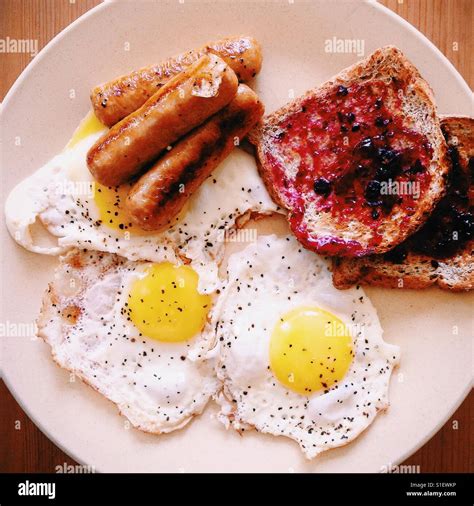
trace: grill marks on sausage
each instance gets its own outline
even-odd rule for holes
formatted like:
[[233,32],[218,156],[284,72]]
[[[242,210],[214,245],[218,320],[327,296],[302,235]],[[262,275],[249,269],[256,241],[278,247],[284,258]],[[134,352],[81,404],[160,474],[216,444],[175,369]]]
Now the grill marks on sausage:
[[238,126],[242,124],[246,119],[246,115],[244,111],[238,111],[234,114],[225,117],[217,124],[220,131],[216,142],[211,140],[205,144],[199,152],[199,156],[193,163],[186,165],[174,181],[171,182],[168,188],[160,187],[161,197],[156,203],[157,208],[165,205],[176,197],[180,193],[181,188],[186,188],[186,185],[198,177],[201,172],[205,172],[207,163],[212,156],[217,158],[226,146],[227,139],[236,131]]

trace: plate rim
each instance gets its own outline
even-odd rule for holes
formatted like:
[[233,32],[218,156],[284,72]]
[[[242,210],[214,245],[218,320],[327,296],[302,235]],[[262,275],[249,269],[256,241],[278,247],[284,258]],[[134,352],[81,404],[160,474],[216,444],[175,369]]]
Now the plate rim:
[[[107,9],[117,2],[114,0],[103,0],[101,4],[96,5],[76,19],[57,34],[42,48],[38,54],[23,70],[9,89],[0,105],[0,116],[1,116],[19,87],[28,78],[29,74],[43,59],[51,48],[61,43],[62,39],[79,25],[86,22],[89,17],[94,16],[101,10]],[[365,4],[382,12],[390,17],[392,22],[400,24],[410,31],[420,40],[435,54],[437,58],[444,61],[453,76],[467,93],[472,93],[470,88],[466,81],[454,65],[431,40],[406,20],[387,7],[374,0],[364,0],[360,4]],[[12,396],[27,416],[44,435],[65,454],[72,458],[79,464],[84,466],[89,464],[79,457],[74,451],[67,448],[50,432],[45,428],[38,416],[32,414],[19,394],[15,389],[13,383],[3,369],[3,364],[0,363],[0,376]],[[471,374],[471,380],[466,385],[459,396],[455,398],[445,416],[415,445],[404,452],[392,465],[396,466],[412,455],[428,442],[446,423],[452,416],[466,398],[473,387],[473,379]],[[103,472],[94,465],[95,472]],[[205,0],[206,3],[212,3],[212,0]]]

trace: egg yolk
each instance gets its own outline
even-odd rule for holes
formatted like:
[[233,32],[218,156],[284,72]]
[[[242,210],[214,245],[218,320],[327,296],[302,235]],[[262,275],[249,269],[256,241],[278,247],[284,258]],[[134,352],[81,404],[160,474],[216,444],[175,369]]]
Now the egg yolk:
[[[117,231],[133,233],[135,235],[145,235],[156,234],[158,231],[145,231],[134,224],[126,209],[125,202],[132,185],[127,183],[117,187],[108,187],[94,181],[93,186],[94,201],[98,212],[98,221],[100,224]],[[100,122],[93,112],[89,112],[77,128],[65,149],[70,149],[89,136],[102,131],[105,133],[107,127]],[[188,206],[186,203],[180,213],[172,219],[170,224],[166,225],[163,230],[181,221],[186,213]]]
[[94,184],[94,200],[99,213],[99,218],[100,222],[108,227],[116,230],[133,232],[134,233],[146,233],[134,225],[128,213],[125,208],[124,204],[132,184],[126,184],[116,187],[108,187],[96,182]]
[[[99,213],[98,220],[104,225],[115,230],[128,231],[132,231],[136,234],[146,234],[147,232],[143,231],[134,225],[124,206],[125,201],[132,184],[125,184],[118,187],[107,187],[97,182],[93,182],[94,200]],[[67,146],[68,149],[72,148],[89,136],[100,131],[106,131],[107,127],[100,122],[93,112],[89,112],[77,128]]]
[[130,291],[126,311],[131,320],[144,336],[166,342],[179,342],[188,340],[200,332],[205,325],[208,312],[211,306],[211,296],[200,294],[197,289],[199,276],[190,266],[176,266],[168,262],[151,265],[142,277],[134,282]]
[[346,325],[337,317],[331,313],[316,307],[299,307],[282,316],[273,331],[270,343],[270,366],[273,373],[280,382],[293,391],[307,395],[322,389],[326,390],[345,376],[353,357],[352,338]]
[[177,216],[172,219],[170,224],[157,231],[145,231],[133,223],[131,218],[124,204],[132,185],[128,183],[115,187],[108,187],[96,182],[94,184],[94,200],[99,213],[99,219],[101,223],[110,228],[124,232],[129,232],[135,235],[151,235],[166,229],[182,220],[187,211],[187,203]]

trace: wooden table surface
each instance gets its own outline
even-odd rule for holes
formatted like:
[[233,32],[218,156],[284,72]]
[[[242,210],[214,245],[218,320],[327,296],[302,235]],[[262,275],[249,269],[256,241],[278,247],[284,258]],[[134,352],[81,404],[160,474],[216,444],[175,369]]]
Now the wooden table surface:
[[[472,38],[473,0],[381,0],[383,4],[402,16],[427,36],[452,62],[472,88],[474,83],[472,49]],[[0,422],[2,436],[0,447],[0,472],[52,472],[59,463],[75,464],[72,460],[45,437],[28,418],[0,380]],[[79,16],[101,2],[97,0],[0,0],[0,38],[38,39],[39,50],[54,36]],[[403,464],[420,466],[420,472],[472,472],[472,449],[471,426],[474,397],[472,392],[442,429],[424,446]],[[15,80],[31,59],[27,54],[0,54],[0,98],[2,99]]]

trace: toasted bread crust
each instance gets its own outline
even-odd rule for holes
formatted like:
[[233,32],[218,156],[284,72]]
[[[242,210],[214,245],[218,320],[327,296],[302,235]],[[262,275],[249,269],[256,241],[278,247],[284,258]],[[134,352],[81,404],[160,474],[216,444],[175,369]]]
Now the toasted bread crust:
[[382,255],[376,255],[357,259],[337,258],[333,259],[333,283],[336,288],[345,289],[357,284],[389,288],[422,289],[436,285],[441,289],[459,292],[474,290],[474,265],[472,261],[472,256],[474,252],[474,242],[471,242],[462,252],[454,257],[441,261],[436,261],[425,255],[417,255],[410,252],[404,262],[400,264],[394,264],[384,259]]
[[[437,115],[432,90],[416,69],[396,47],[388,46],[377,50],[365,60],[346,69],[319,87],[309,91],[302,96],[266,117],[259,124],[249,135],[249,139],[256,147],[259,170],[269,192],[277,204],[289,210],[290,219],[292,214],[292,206],[276,183],[271,166],[266,160],[265,154],[275,150],[272,138],[280,125],[288,116],[301,110],[302,104],[309,98],[323,98],[332,90],[341,85],[347,87],[356,83],[368,82],[375,79],[390,83],[393,78],[403,83],[406,87],[403,112],[405,124],[428,138],[433,150],[431,162],[427,169],[432,178],[427,190],[422,196],[414,213],[409,216],[400,212],[395,206],[390,214],[380,222],[377,231],[381,236],[379,244],[375,247],[371,244],[375,231],[367,225],[355,219],[342,223],[336,223],[329,212],[318,212],[311,215],[309,220],[305,217],[309,234],[326,239],[347,243],[356,241],[361,244],[357,254],[341,249],[337,254],[344,256],[361,256],[389,251],[423,225],[438,202],[444,196],[449,165],[446,145]],[[399,227],[402,219],[405,226]],[[327,253],[316,248],[317,252]]]
[[[360,284],[396,288],[420,289],[436,285],[441,289],[460,292],[474,290],[474,264],[473,260],[474,246],[474,241],[470,240],[463,249],[453,256],[445,259],[439,260],[410,251],[404,261],[399,263],[394,263],[387,260],[380,254],[358,259],[333,259],[333,282],[336,287],[342,289],[348,288],[354,284]],[[447,136],[449,145],[457,147],[461,162],[467,166],[469,158],[474,156],[474,118],[461,117],[443,117],[440,122]]]

